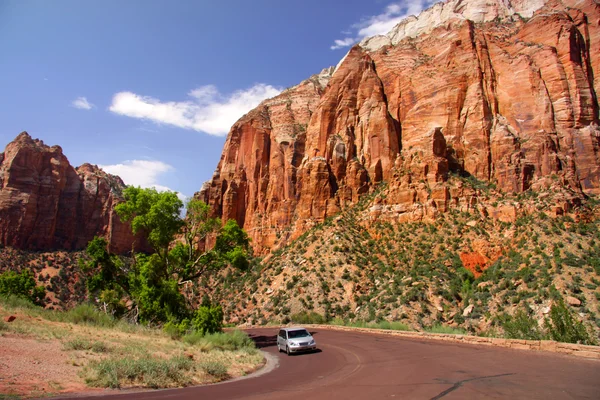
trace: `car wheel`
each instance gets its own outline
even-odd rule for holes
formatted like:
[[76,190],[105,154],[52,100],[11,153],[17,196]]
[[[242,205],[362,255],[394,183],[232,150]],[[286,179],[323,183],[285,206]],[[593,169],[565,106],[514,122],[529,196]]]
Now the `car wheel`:
[[285,350],[287,355],[290,356],[291,354],[289,350],[289,348],[286,344],[286,348]]

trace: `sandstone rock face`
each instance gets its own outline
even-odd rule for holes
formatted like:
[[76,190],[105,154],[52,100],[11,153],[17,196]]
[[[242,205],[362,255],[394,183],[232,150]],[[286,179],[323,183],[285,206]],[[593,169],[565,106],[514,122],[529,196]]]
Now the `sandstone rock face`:
[[96,235],[106,237],[113,251],[123,253],[131,250],[135,241],[129,225],[121,222],[113,209],[124,186],[120,178],[106,173],[93,165],[85,164],[76,169],[72,167],[59,146],[49,147],[39,140],[33,139],[24,131],[0,153],[0,244],[22,249],[39,250],[64,249],[68,250],[81,249]]
[[435,4],[417,16],[411,16],[403,20],[385,35],[379,35],[367,38],[360,43],[361,47],[371,51],[377,50],[385,45],[395,45],[405,38],[413,38],[430,32],[437,27],[451,20],[467,20],[477,23],[487,22],[499,19],[517,17],[531,18],[535,11],[544,6],[545,0],[515,0],[499,1],[477,0],[451,0]]
[[[306,151],[306,132],[309,121],[317,107],[323,91],[333,72],[333,68],[328,68],[298,85],[283,92],[275,98],[266,101],[240,119],[232,128],[225,144],[220,162],[211,181],[205,184],[197,196],[212,206],[215,213],[225,220],[236,219],[248,232],[255,246],[270,248],[274,243],[282,228],[290,225],[293,221],[298,204],[299,194],[302,190],[301,179],[305,174],[319,176],[316,168],[299,170]],[[331,189],[326,182],[318,187],[303,189],[320,197],[319,208],[331,195]],[[322,176],[329,177],[329,168],[326,161]]]
[[[335,69],[329,69],[265,102],[238,121],[230,131],[216,174],[197,196],[211,204],[215,214],[225,219],[234,218],[250,233],[256,250],[263,253],[350,205],[381,181],[387,182],[385,193],[370,210],[371,218],[384,218],[396,222],[430,219],[450,208],[468,209],[477,206],[478,194],[472,188],[449,184],[449,173],[496,185],[497,190],[517,193],[559,182],[577,194],[600,193],[600,135],[597,94],[600,87],[600,5],[594,1],[563,0],[507,1],[449,0],[401,23],[386,36],[367,40],[351,49]],[[488,216],[514,221],[516,208],[506,205],[485,211]]]

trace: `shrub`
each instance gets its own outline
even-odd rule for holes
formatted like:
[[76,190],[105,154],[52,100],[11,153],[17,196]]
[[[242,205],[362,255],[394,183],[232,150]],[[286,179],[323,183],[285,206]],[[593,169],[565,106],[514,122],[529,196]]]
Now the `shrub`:
[[222,330],[223,320],[223,311],[221,305],[207,305],[199,307],[196,311],[192,320],[192,326],[195,330],[203,335],[219,332]]
[[221,379],[227,377],[227,367],[223,363],[216,361],[207,361],[200,365],[203,370],[216,378]]
[[329,324],[334,325],[343,326],[345,325],[345,321],[341,318],[339,317],[335,317],[334,319],[329,321]]
[[381,321],[381,322],[374,324],[369,324],[369,327],[372,327],[380,329],[392,330],[405,331],[409,331],[411,330],[409,326],[403,323],[396,321]]
[[589,334],[586,328],[581,321],[576,320],[567,306],[561,298],[560,300],[552,305],[550,312],[550,318],[545,318],[545,326],[550,338],[556,341],[571,343],[576,343],[592,345],[597,343]]
[[163,331],[173,339],[178,339],[185,335],[190,328],[190,322],[187,318],[178,323],[173,321],[167,322],[163,327]]
[[110,348],[104,343],[100,341],[97,341],[93,342],[90,349],[94,352],[101,353],[105,353],[110,351]]
[[291,321],[295,323],[302,324],[323,324],[326,322],[325,318],[321,315],[313,311],[309,312],[304,311],[290,316]]
[[196,331],[189,333],[182,337],[182,341],[190,345],[194,346],[199,347],[201,351],[209,351],[213,349],[212,345],[205,340],[205,336],[201,333]]
[[540,329],[537,322],[530,314],[529,310],[519,309],[513,316],[504,314],[500,316],[500,322],[506,337],[514,339],[520,339],[539,340],[543,338],[543,333]]
[[221,333],[216,333],[210,334],[205,336],[205,341],[211,344],[213,348],[224,350],[236,350],[244,348],[254,348],[254,343],[243,331],[235,330],[231,332]]
[[409,326],[405,324],[398,321],[382,321],[375,323],[374,322],[358,321],[348,322],[338,317],[329,322],[333,325],[347,326],[361,328],[368,328],[390,330],[407,331],[411,330]]
[[64,344],[64,348],[67,350],[86,350],[90,349],[91,345],[91,343],[87,340],[85,340],[77,338],[77,339],[72,340]]
[[254,352],[256,348],[254,343],[245,332],[237,330],[226,332],[222,332],[204,335],[199,332],[193,332],[186,335],[182,338],[183,341],[191,345],[199,347],[204,351],[208,351],[213,349],[228,350],[245,350],[249,352]]
[[8,270],[1,274],[0,275],[0,295],[7,296],[12,295],[21,296],[33,302],[33,303],[41,305],[45,297],[45,288],[42,286],[36,286],[36,282],[31,272],[27,270],[22,271],[21,273],[17,273],[14,271]]

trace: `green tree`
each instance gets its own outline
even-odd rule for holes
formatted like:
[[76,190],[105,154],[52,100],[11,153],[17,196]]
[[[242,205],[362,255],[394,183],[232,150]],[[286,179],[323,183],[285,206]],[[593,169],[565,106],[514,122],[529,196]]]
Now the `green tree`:
[[86,286],[90,297],[99,300],[101,308],[106,312],[115,316],[122,316],[127,310],[123,299],[129,290],[129,279],[123,261],[116,255],[110,254],[107,241],[103,238],[99,237],[95,237],[88,244],[86,250],[87,260],[80,262],[80,266],[86,278]]
[[165,265],[158,255],[154,254],[150,255],[141,254],[137,254],[133,271],[130,275],[131,289],[130,294],[136,305],[139,319],[144,322],[155,322],[178,321],[188,317],[189,313],[184,296],[180,293],[177,279],[165,272],[166,270]]
[[[164,264],[163,276],[174,276],[180,284],[183,281],[196,279],[209,269],[227,264],[242,268],[247,266],[247,251],[249,244],[248,236],[238,225],[236,221],[230,220],[221,229],[221,220],[210,217],[210,207],[203,202],[195,199],[190,200],[187,205],[187,213],[185,218],[180,217],[183,205],[174,192],[158,192],[154,189],[127,187],[124,192],[125,201],[114,208],[123,221],[131,221],[132,229],[135,234],[141,233],[147,236],[148,241]],[[216,246],[210,250],[204,250],[204,244],[210,235],[216,235]],[[178,233],[183,240],[172,245]]]
[[[89,259],[86,269],[94,272],[88,280],[88,290],[99,292],[99,298],[117,308],[121,303],[116,301],[120,293],[125,293],[133,302],[133,307],[140,321],[162,323],[166,322],[178,327],[186,320],[196,321],[195,326],[203,331],[209,332],[221,327],[223,318],[220,306],[209,305],[205,310],[202,306],[195,314],[178,288],[186,281],[194,282],[208,270],[228,266],[244,269],[248,267],[249,238],[234,220],[228,221],[222,228],[220,219],[211,217],[209,205],[194,199],[187,203],[187,216],[182,217],[183,202],[173,193],[133,187],[127,187],[124,192],[125,201],[116,206],[115,210],[123,221],[130,221],[133,233],[143,235],[154,250],[153,254],[134,254],[132,264],[127,270],[119,258],[108,253],[106,241],[96,238],[87,246]],[[216,242],[214,248],[206,250],[205,243],[212,237]]]
[[218,251],[203,250],[204,244],[209,236],[216,233],[222,225],[220,219],[210,217],[210,207],[202,201],[191,199],[187,204],[187,214],[182,229],[183,243],[179,242],[173,247],[169,254],[170,258],[179,268],[176,272],[179,278],[179,283],[195,279],[205,273],[214,263],[217,258]]
[[37,286],[32,273],[28,270],[24,270],[20,273],[10,270],[8,270],[1,274],[0,275],[0,295],[14,295],[26,298],[36,304],[42,305],[45,298],[45,288],[42,286]]
[[80,267],[87,276],[86,284],[90,293],[96,293],[103,290],[112,288],[116,285],[121,286],[124,290],[128,290],[128,281],[126,276],[123,272],[124,265],[120,258],[110,253],[108,249],[108,242],[103,238],[99,237],[95,237],[87,245],[86,250],[87,260],[80,262]]
[[131,222],[133,234],[143,233],[158,256],[166,263],[168,259],[169,246],[175,236],[185,224],[181,216],[183,204],[174,192],[159,192],[154,189],[143,189],[139,187],[128,186],[123,193],[125,200],[114,208],[122,220]]
[[250,240],[245,231],[241,228],[239,226],[235,220],[229,219],[223,227],[216,239],[214,250],[221,258],[221,263],[229,264],[237,268],[244,270],[248,268],[248,251]]

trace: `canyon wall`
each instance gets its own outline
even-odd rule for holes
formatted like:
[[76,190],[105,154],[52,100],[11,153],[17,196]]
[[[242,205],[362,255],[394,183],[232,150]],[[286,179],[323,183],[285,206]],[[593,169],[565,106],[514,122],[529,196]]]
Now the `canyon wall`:
[[600,88],[600,5],[594,1],[452,1],[439,4],[397,25],[388,35],[371,38],[353,47],[336,68],[326,70],[258,106],[232,126],[214,177],[195,196],[208,202],[223,221],[234,217],[249,233],[258,252],[266,252],[352,204],[381,181],[387,182],[386,194],[373,208],[394,221],[421,220],[453,207],[469,206],[473,193],[467,189],[448,185],[449,173],[493,184],[500,192],[520,192],[561,184],[577,196],[600,193],[600,136],[597,93]]
[[132,234],[130,225],[120,221],[114,210],[114,206],[118,200],[125,185],[119,177],[108,174],[93,165],[85,164],[77,168],[72,167],[59,146],[49,147],[39,140],[34,140],[24,131],[0,153],[0,244],[21,249],[34,250],[53,250],[58,249],[75,250],[84,248],[94,236],[102,236],[106,238],[112,251],[119,253],[131,251],[133,244],[137,248],[143,248]]

